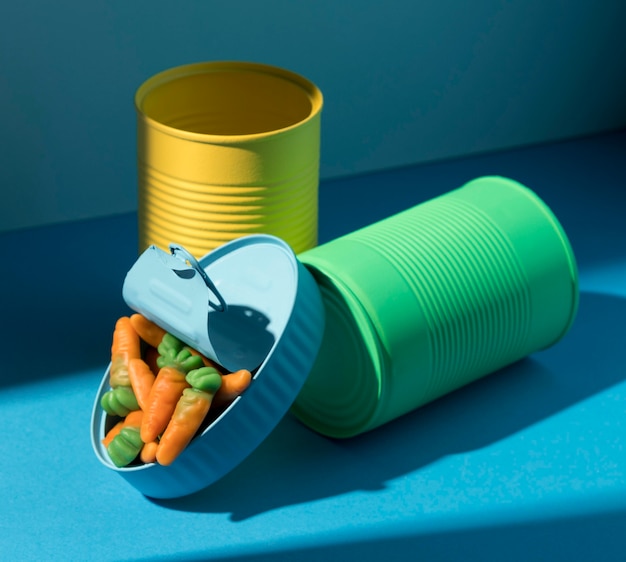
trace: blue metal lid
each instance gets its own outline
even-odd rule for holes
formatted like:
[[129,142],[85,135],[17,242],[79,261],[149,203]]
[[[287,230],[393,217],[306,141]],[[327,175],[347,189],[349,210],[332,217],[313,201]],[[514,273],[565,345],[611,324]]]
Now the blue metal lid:
[[154,498],[172,498],[192,493],[209,485],[230,471],[262,442],[288,411],[302,387],[315,361],[324,332],[324,310],[319,289],[313,277],[283,240],[269,235],[251,235],[229,242],[197,261],[181,248],[172,244],[169,253],[152,246],[145,251],[127,274],[123,289],[123,296],[127,304],[191,346],[231,371],[244,368],[255,372],[250,386],[192,442],[171,465],[145,464],[118,468],[111,462],[101,441],[105,431],[106,416],[99,404],[101,396],[108,390],[108,369],[103,378],[92,411],[92,443],[99,460],[110,469],[116,471],[141,492]]
[[129,306],[230,371],[244,368],[252,371],[260,365],[283,330],[291,314],[291,300],[297,289],[296,262],[292,251],[286,243],[272,236],[260,235],[245,237],[225,245],[198,261],[181,246],[171,244],[169,254],[153,245],[146,249],[127,274],[123,288],[123,298]]

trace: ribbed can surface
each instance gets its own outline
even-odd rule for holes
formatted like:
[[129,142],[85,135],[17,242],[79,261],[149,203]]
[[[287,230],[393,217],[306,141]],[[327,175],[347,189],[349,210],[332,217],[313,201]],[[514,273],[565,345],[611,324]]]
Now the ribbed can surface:
[[[332,336],[325,337],[318,359],[294,407],[294,412],[315,430],[334,436],[350,436],[378,426],[474,380],[555,343],[571,326],[577,307],[577,272],[572,250],[557,219],[533,192],[511,180],[490,177],[477,179],[463,187],[300,255],[299,259],[310,268],[321,287],[328,317],[336,319]],[[334,399],[337,393],[343,396],[352,388],[359,388],[353,404]],[[333,380],[327,373],[335,369],[345,380]],[[344,348],[351,350],[345,366],[341,359]]]

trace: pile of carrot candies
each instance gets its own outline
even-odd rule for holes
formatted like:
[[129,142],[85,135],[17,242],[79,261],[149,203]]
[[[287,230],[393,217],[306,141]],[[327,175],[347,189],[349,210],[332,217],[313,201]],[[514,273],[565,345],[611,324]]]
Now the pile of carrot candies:
[[120,317],[115,325],[111,347],[110,390],[103,395],[100,404],[109,417],[107,421],[108,429],[102,441],[113,463],[118,467],[141,463],[171,464],[195,436],[206,428],[238,396],[242,394],[251,382],[252,374],[244,369],[228,374],[216,364],[140,314]]

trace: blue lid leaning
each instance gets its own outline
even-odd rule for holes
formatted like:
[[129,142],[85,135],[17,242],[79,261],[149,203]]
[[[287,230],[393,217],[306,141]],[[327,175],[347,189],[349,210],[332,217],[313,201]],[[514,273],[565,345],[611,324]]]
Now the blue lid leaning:
[[284,241],[266,234],[244,237],[224,245],[198,261],[181,246],[171,244],[169,254],[153,245],[146,249],[127,274],[123,288],[123,297],[128,305],[228,370],[233,371],[243,368],[253,371],[260,365],[284,329],[291,314],[292,302],[297,290],[297,262],[292,251]]
[[288,411],[301,389],[314,363],[323,337],[325,317],[319,289],[311,273],[299,262],[288,244],[278,238],[267,235],[251,235],[229,242],[197,261],[182,248],[173,244],[169,253],[154,247],[147,248],[126,275],[122,295],[129,306],[230,371],[245,368],[254,372],[252,380],[244,394],[238,397],[199,435],[195,437],[171,465],[142,464],[119,468],[112,463],[101,441],[105,431],[107,417],[100,405],[100,399],[108,389],[108,371],[104,374],[92,411],[92,446],[101,463],[118,473],[143,494],[157,498],[171,498],[190,494],[211,484],[229,472],[262,442]]

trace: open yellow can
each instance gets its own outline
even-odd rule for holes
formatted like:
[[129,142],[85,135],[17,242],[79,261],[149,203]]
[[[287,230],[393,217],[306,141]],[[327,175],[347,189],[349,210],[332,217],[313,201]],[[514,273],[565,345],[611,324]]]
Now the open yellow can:
[[139,252],[153,244],[165,249],[174,240],[198,257],[229,241],[245,235],[261,233],[280,237],[290,245],[297,254],[317,245],[320,123],[323,98],[320,90],[306,78],[285,69],[251,62],[202,62],[169,69],[150,78],[138,88],[135,98],[138,119],[137,132]]

